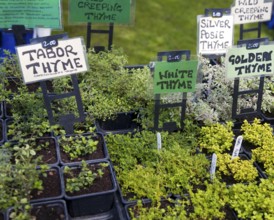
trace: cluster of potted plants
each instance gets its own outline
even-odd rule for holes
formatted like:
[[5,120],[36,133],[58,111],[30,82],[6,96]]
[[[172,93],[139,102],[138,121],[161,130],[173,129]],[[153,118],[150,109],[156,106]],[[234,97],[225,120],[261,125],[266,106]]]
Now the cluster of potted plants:
[[[98,215],[104,213],[113,213],[114,204],[116,200],[115,194],[117,189],[112,167],[109,163],[109,158],[104,138],[101,133],[96,132],[94,120],[88,115],[86,120],[80,123],[75,123],[73,134],[67,134],[61,125],[50,125],[45,107],[41,88],[35,84],[25,85],[22,80],[18,63],[16,56],[8,55],[1,64],[1,84],[4,88],[1,92],[1,140],[0,153],[1,179],[0,184],[1,192],[0,219],[67,219],[87,215]],[[78,113],[71,100],[62,100],[64,103],[53,103],[52,109],[55,117],[68,112]],[[70,90],[68,78],[50,81],[48,89],[53,93],[60,93]]]
[[[61,125],[50,125],[44,105],[41,89],[35,84],[24,85],[18,64],[15,56],[6,56],[1,64],[1,103],[0,107],[1,125],[0,129],[2,137],[0,141],[0,209],[3,214],[0,219],[29,219],[36,214],[45,215],[41,212],[46,210],[48,216],[54,213],[58,216],[47,219],[64,219],[87,216],[105,219],[234,219],[272,219],[274,215],[272,204],[274,200],[273,180],[274,170],[272,157],[274,153],[273,122],[262,115],[261,120],[244,121],[238,130],[234,130],[235,124],[231,117],[233,82],[226,80],[224,62],[213,65],[205,58],[200,59],[200,69],[203,79],[194,94],[188,94],[186,114],[183,128],[175,132],[159,132],[152,130],[154,117],[153,78],[148,66],[127,67],[127,59],[122,50],[114,48],[110,51],[103,51],[96,53],[91,50],[87,53],[90,69],[87,73],[79,74],[78,81],[86,117],[84,121],[74,124],[74,133],[68,134]],[[67,113],[79,114],[73,99],[64,99],[56,103],[51,103],[54,117]],[[70,76],[51,80],[48,87],[50,93],[60,93],[72,90]],[[269,105],[273,102],[273,88],[271,78],[267,78],[263,108],[264,113],[274,111]],[[180,108],[161,111],[160,123],[171,120],[180,125]],[[160,97],[163,103],[177,102],[182,99],[177,93]],[[233,152],[238,135],[242,135],[243,143],[239,154],[235,156]],[[243,81],[243,87],[256,86],[252,78]],[[247,100],[255,100],[257,96],[251,96]],[[249,104],[243,99],[242,106]],[[248,151],[248,145],[255,145]],[[46,193],[52,192],[53,196]]]
[[[243,148],[238,156],[232,158],[233,145],[235,141],[235,136],[232,129],[232,123],[229,122],[225,124],[216,123],[199,128],[193,125],[197,134],[189,134],[190,129],[177,133],[168,134],[162,132],[162,150],[157,149],[157,142],[155,133],[150,131],[143,131],[132,134],[116,134],[106,136],[110,157],[113,163],[123,203],[125,204],[128,219],[141,219],[147,217],[159,219],[171,218],[188,219],[237,219],[237,216],[244,219],[271,219],[274,215],[272,205],[274,193],[273,188],[273,178],[265,176],[255,159],[250,159]],[[216,171],[212,177],[210,173],[211,153],[215,153],[217,157]],[[250,196],[237,195],[245,191],[254,190]],[[265,195],[267,199],[257,203]],[[192,135],[193,139],[197,138],[199,142],[189,139]],[[257,196],[264,189],[263,195]],[[249,205],[252,209],[248,210]],[[248,124],[253,125],[245,121]]]

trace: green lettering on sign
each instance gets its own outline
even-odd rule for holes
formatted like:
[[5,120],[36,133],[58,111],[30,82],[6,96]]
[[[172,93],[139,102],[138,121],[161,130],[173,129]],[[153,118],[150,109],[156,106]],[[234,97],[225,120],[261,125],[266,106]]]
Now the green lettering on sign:
[[88,1],[84,0],[69,0],[69,22],[81,22],[102,23],[106,23],[125,24],[129,24],[131,19],[130,13],[131,5],[132,0],[92,0]]
[[60,0],[18,0],[0,0],[0,28],[9,28],[13,25],[24,25],[28,28],[33,28],[38,26],[47,28],[58,29],[62,29],[61,20],[61,13]]
[[197,76],[197,69],[198,61],[194,60],[189,61],[169,62],[164,61],[162,62],[155,62],[154,81],[154,94],[166,93],[183,92],[193,92],[195,91]]
[[236,48],[238,47],[229,48],[226,55],[226,72],[227,78],[246,77],[250,77],[264,75],[272,75],[274,70],[273,66],[274,56],[274,45],[260,45],[258,48],[248,49],[245,47]]

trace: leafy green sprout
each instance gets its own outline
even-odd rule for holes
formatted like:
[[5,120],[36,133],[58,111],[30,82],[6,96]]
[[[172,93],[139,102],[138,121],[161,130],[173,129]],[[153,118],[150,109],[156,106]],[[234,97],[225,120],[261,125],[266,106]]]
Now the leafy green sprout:
[[101,163],[99,164],[100,168],[95,171],[92,171],[86,161],[82,161],[80,173],[76,176],[72,173],[75,168],[66,166],[64,168],[64,174],[67,175],[66,182],[66,186],[65,188],[66,192],[72,193],[80,191],[82,189],[86,189],[92,186],[94,182],[97,178],[102,178],[104,174],[104,168],[108,167],[108,163]]
[[61,136],[61,138],[59,140],[60,145],[63,150],[66,154],[68,154],[71,159],[75,159],[85,155],[93,153],[97,148],[97,146],[99,142],[98,140],[94,140],[94,137],[90,136],[78,135],[74,136]]

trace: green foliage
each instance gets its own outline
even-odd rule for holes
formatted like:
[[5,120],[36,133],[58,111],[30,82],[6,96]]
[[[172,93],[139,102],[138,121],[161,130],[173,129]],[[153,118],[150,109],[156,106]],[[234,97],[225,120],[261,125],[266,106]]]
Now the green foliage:
[[45,174],[45,171],[49,168],[46,166],[40,166],[40,170],[36,168],[39,163],[39,158],[35,158],[35,151],[31,149],[29,145],[19,148],[15,146],[14,149],[15,153],[11,155],[14,159],[14,164],[7,160],[0,160],[0,210],[4,210],[10,207],[13,207],[13,210],[11,214],[12,219],[30,219],[29,213],[30,209],[30,194],[33,189],[42,190],[42,181],[39,179],[40,175]]
[[61,136],[58,140],[60,147],[66,154],[68,154],[71,159],[75,159],[85,155],[93,153],[97,148],[97,146],[99,142],[98,140],[95,140],[95,137],[90,135],[75,135],[73,136]]
[[47,122],[45,118],[35,117],[37,116],[30,118],[23,118],[19,116],[17,118],[17,116],[12,118],[12,119],[8,125],[8,130],[7,134],[10,140],[17,141],[21,139],[22,138],[37,138],[42,137],[48,134],[52,131],[51,127],[48,121]]
[[[162,197],[166,197],[170,193],[181,195],[186,192],[194,185],[202,185],[205,179],[209,178],[208,168],[210,163],[203,154],[195,154],[194,148],[191,144],[195,143],[191,138],[185,138],[184,133],[173,133],[161,132],[162,142],[162,150],[157,150],[157,146],[156,133],[149,131],[142,131],[134,134],[129,134],[123,135],[119,134],[106,136],[106,140],[109,151],[110,157],[114,165],[118,180],[124,195],[134,195],[134,198],[148,197],[154,201],[158,201]],[[192,131],[190,123],[188,126],[188,132]]]
[[96,119],[106,119],[115,117],[117,112],[123,112],[136,111],[145,106],[147,102],[151,99],[151,93],[152,77],[150,76],[150,72],[148,68],[134,70],[130,73],[124,66],[127,64],[127,60],[126,56],[121,49],[114,48],[110,51],[103,51],[96,53],[91,50],[88,53],[88,61],[90,65],[90,70],[83,75],[80,75],[80,85],[83,100],[88,116],[93,117]]
[[262,164],[265,170],[265,171],[269,178],[274,178],[274,163],[273,159],[274,155],[274,138],[272,137],[269,141],[264,143],[263,146],[257,148],[252,150],[252,160],[256,161]]
[[267,175],[272,178],[274,177],[274,163],[273,159],[274,155],[274,143],[273,128],[267,123],[261,123],[260,119],[256,119],[251,123],[250,123],[246,121],[242,124],[241,129],[243,131],[243,135],[244,139],[251,143],[255,145],[257,147],[254,149],[252,149],[252,160],[261,163],[263,166]]
[[274,187],[273,180],[267,179],[262,179],[259,185],[255,183],[245,184],[236,184],[232,185],[230,189],[229,204],[237,213],[238,217],[242,219],[261,220],[270,220],[274,218],[274,209],[273,205],[274,199]]
[[169,149],[164,149],[159,152],[159,164],[157,164],[157,169],[161,171],[159,174],[164,181],[165,187],[168,193],[172,193],[174,194],[181,195],[188,192],[191,188],[203,185],[203,182],[209,178],[209,174],[208,169],[209,165],[209,161],[204,154],[194,154],[189,150],[177,144],[173,144]]
[[138,200],[136,205],[133,207],[129,207],[128,211],[129,211],[132,220],[157,220],[155,219],[173,220],[178,219],[183,220],[187,220],[187,214],[185,210],[185,205],[186,201],[179,201],[173,202],[169,200],[169,202],[167,201],[163,201],[156,204],[149,204],[149,206],[146,205],[141,203],[141,200]]
[[[219,58],[214,66],[209,58],[199,57],[200,64],[198,72],[201,74],[199,82],[196,86],[197,88],[195,93],[189,95],[187,103],[187,114],[191,116],[195,120],[207,125],[213,123],[224,121],[232,121],[232,103],[233,97],[234,81],[226,78],[226,70],[224,57]],[[262,112],[270,112],[274,109],[272,108],[274,101],[273,90],[272,85],[274,80],[270,77],[265,78],[264,96],[262,104]],[[257,100],[258,98],[257,93],[252,93],[241,96],[239,96],[237,108],[237,112],[239,112],[243,109],[248,108],[252,108],[255,110],[257,106]],[[251,78],[241,78],[239,89],[244,90],[258,89],[259,81],[258,77]]]
[[[142,126],[142,128],[146,129],[150,129],[154,127],[155,107],[155,100],[154,98],[149,101],[145,107],[145,108],[140,109],[140,116],[138,121]],[[159,114],[159,128],[163,127],[164,123],[173,122],[175,122],[177,127],[181,129],[181,108],[179,107],[176,107],[172,108],[167,108],[161,109],[160,113]],[[160,103],[163,104],[170,104],[182,102],[182,93],[173,93],[169,94],[162,94],[160,98]]]
[[273,81],[274,81],[273,77],[266,77],[265,80],[264,90],[262,104],[262,111],[265,113],[274,113],[274,90]]
[[35,116],[40,115],[40,116],[44,115],[45,117],[46,112],[44,108],[44,104],[43,97],[41,93],[29,93],[27,88],[26,86],[18,87],[18,91],[15,95],[14,93],[12,99],[7,100],[7,104],[8,102],[12,107],[12,114],[18,114],[26,116]]
[[21,138],[18,141],[14,142],[5,142],[4,147],[8,149],[13,151],[13,154],[19,154],[20,156],[20,152],[18,153],[22,148],[26,148],[29,149],[29,153],[34,156],[38,152],[43,149],[47,149],[48,148],[50,144],[49,140],[46,139],[42,140],[42,138],[39,142],[39,139],[33,138],[29,138],[25,139]]
[[128,194],[133,194],[132,199],[136,199],[147,198],[151,199],[153,203],[159,202],[161,198],[164,198],[168,195],[164,187],[164,181],[163,177],[161,173],[157,172],[157,168],[149,167],[145,167],[141,165],[136,165],[131,169],[122,171],[117,178],[121,185],[123,193],[127,198]]
[[21,77],[20,69],[17,57],[16,55],[10,53],[10,52],[6,50],[4,51],[5,57],[0,60],[2,62],[0,65],[0,92],[0,99],[1,101],[8,100],[13,93],[9,87],[9,79],[13,83],[18,87],[22,86],[23,83]]
[[[223,154],[217,154],[217,170],[221,175],[228,176],[232,176],[235,181],[240,182],[251,183],[249,182],[255,181],[258,176],[258,171],[254,165],[252,160],[244,159],[243,161],[240,157],[236,157],[232,159],[230,154],[225,153]],[[221,176],[218,178],[222,178]]]
[[266,140],[267,142],[268,140],[273,138],[273,128],[267,123],[261,123],[261,121],[260,120],[256,118],[252,123],[249,123],[246,119],[243,123],[241,127],[241,131],[243,132],[243,139],[255,145],[256,146],[262,146]]
[[221,121],[231,120],[232,93],[233,91],[233,80],[227,79],[225,66],[224,57],[221,57],[217,64],[213,65],[208,58],[199,57],[200,65],[199,72],[202,76],[201,77],[201,83],[198,83],[196,92],[192,96],[194,97],[188,98],[188,109],[187,113],[191,115],[195,120],[203,123],[207,125]]
[[204,190],[198,189],[197,192],[190,191],[190,197],[191,203],[194,209],[194,210],[190,215],[190,219],[196,220],[197,219],[203,220],[214,219],[225,219],[225,215],[224,208],[226,204],[227,204],[229,200],[228,193],[228,189],[224,183],[221,183],[217,181],[214,181],[214,183],[206,183],[206,189]]
[[230,150],[233,144],[233,140],[234,136],[232,129],[233,124],[232,122],[228,122],[224,124],[217,123],[205,126],[202,127],[200,133],[199,141],[199,145],[200,149],[205,149],[209,153],[221,153],[227,150]]
[[86,161],[82,161],[80,171],[78,175],[73,174],[73,170],[77,169],[77,168],[65,166],[64,169],[64,174],[66,175],[65,180],[65,188],[66,192],[74,193],[75,192],[88,188],[93,185],[94,181],[98,178],[102,178],[102,177],[104,173],[103,169],[109,165],[106,163],[101,163],[99,164],[100,168],[96,169],[96,171],[92,171]]
[[[121,134],[109,135],[105,137],[111,159],[113,161],[116,170],[128,170],[135,166],[135,164],[141,164],[145,166],[151,164],[157,164],[157,150],[156,135],[154,132],[143,130],[145,131],[138,132],[134,134]],[[163,136],[168,134],[162,134]]]

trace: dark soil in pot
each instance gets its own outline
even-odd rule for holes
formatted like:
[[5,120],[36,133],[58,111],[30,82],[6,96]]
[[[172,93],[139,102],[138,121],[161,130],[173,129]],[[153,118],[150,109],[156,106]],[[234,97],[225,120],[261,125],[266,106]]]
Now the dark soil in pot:
[[99,136],[94,136],[94,140],[96,140],[98,141],[97,148],[94,152],[85,155],[74,159],[71,159],[69,155],[65,152],[64,151],[62,147],[62,143],[59,142],[59,150],[61,162],[62,163],[64,164],[69,163],[81,162],[83,160],[87,161],[92,160],[106,159],[107,156],[105,150],[104,151],[105,145],[105,143],[103,138],[102,135],[97,135]]
[[47,174],[47,176],[45,176],[41,175],[40,178],[42,180],[43,184],[43,189],[42,191],[38,190],[32,190],[31,195],[31,200],[39,200],[43,199],[60,197],[62,196],[61,181],[59,170],[60,169],[54,168],[52,168],[46,172]]
[[31,215],[34,216],[35,216],[35,220],[62,220],[66,219],[66,215],[63,208],[60,206],[51,206],[44,204],[46,205],[41,205],[34,207],[31,211]]
[[58,161],[56,145],[56,140],[53,138],[40,138],[36,139],[36,145],[48,143],[48,146],[45,148],[43,148],[35,153],[37,153],[37,156],[42,156],[42,164],[56,164]]
[[[81,189],[79,191],[71,193],[70,192],[66,192],[67,195],[70,196],[77,196],[81,195],[94,193],[99,192],[107,191],[113,189],[111,175],[110,171],[108,167],[102,169],[104,173],[103,176],[100,178],[96,178],[93,183],[89,188]],[[95,164],[89,166],[91,171],[94,172],[98,169],[102,168],[99,166],[101,165]],[[78,176],[80,172],[80,169],[78,168],[74,169],[73,168],[73,172],[72,176],[74,177]],[[66,186],[66,179],[70,177],[71,177],[71,175],[67,174],[64,174],[64,182]]]

